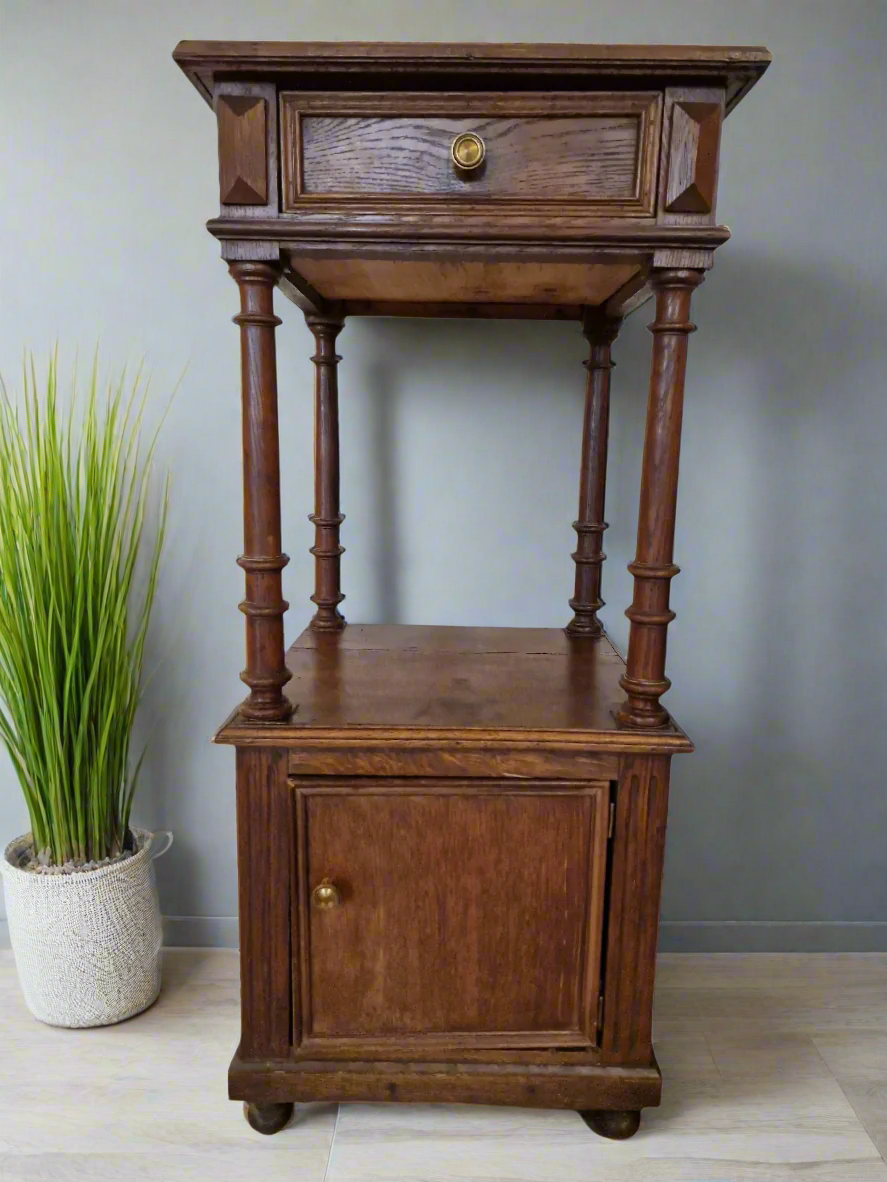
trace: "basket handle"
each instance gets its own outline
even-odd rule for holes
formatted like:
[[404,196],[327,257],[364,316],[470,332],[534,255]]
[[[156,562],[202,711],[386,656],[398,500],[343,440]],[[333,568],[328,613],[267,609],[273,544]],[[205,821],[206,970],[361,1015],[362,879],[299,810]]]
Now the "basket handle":
[[149,844],[149,850],[151,861],[156,860],[164,855],[169,850],[173,843],[173,833],[170,831],[162,830],[154,833]]

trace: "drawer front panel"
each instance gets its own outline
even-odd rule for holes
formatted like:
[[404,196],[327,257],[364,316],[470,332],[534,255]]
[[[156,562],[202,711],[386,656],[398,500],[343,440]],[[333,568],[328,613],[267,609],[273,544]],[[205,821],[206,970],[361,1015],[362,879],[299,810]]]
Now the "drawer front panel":
[[[539,785],[537,789],[483,791],[451,783],[445,786],[298,789],[302,833],[300,878],[304,939],[302,968],[304,1044],[402,1045],[541,1046],[592,1046],[595,1034],[609,786]],[[318,906],[317,886],[334,887],[334,906]]]
[[[306,209],[319,202],[446,200],[462,203],[550,203],[560,208],[579,205],[609,213],[653,214],[661,100],[659,94],[527,95],[305,95],[288,93],[281,97],[284,170],[284,209]],[[481,165],[471,170],[458,169],[452,158],[455,137],[467,133],[479,136],[485,153]]]

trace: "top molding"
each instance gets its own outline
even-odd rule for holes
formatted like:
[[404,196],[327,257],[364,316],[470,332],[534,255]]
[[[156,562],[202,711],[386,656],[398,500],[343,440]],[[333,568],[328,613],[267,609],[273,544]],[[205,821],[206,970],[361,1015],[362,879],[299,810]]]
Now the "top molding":
[[431,89],[467,88],[536,89],[618,89],[621,83],[632,88],[671,85],[725,85],[727,113],[742,99],[768,67],[773,57],[765,47],[749,47],[538,44],[443,44],[392,42],[264,42],[181,41],[172,56],[210,106],[215,81],[236,79],[265,80],[304,90],[327,88],[383,90],[415,89],[419,82]]

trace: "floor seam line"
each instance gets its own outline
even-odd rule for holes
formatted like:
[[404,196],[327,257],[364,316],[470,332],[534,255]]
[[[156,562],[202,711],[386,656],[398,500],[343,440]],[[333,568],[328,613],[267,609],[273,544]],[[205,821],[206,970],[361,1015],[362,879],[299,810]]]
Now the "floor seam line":
[[721,1070],[720,1066],[712,1051],[711,1047],[708,1040],[708,1035],[704,1028],[701,1032],[706,1049],[715,1067],[719,1079],[722,1083],[726,1078]]
[[862,1118],[857,1111],[852,1101],[845,1090],[841,1080],[832,1071],[832,1077],[837,1084],[841,1092],[851,1109],[861,1129],[870,1142],[879,1159],[887,1165],[887,1160],[869,1132]]
[[[817,1036],[811,1033],[809,1040],[822,1064],[823,1064],[830,1076],[838,1082],[840,1087],[840,1081],[824,1057],[817,1043]],[[843,1087],[840,1089],[843,1091]]]
[[341,1102],[337,1106],[335,1120],[329,1148],[327,1161],[325,1167],[322,1182],[328,1182],[328,1178],[336,1139],[341,1111]]

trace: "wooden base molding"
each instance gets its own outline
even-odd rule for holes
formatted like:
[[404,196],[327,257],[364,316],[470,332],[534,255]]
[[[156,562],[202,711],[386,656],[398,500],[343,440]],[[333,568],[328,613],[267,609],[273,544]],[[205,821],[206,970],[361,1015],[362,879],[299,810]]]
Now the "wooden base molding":
[[412,1103],[470,1103],[536,1107],[625,1111],[659,1105],[661,1094],[661,1074],[655,1060],[646,1068],[571,1067],[563,1064],[536,1067],[507,1064],[482,1064],[470,1062],[402,1062],[356,1061],[328,1062],[248,1061],[236,1055],[229,1069],[229,1098],[260,1104],[323,1101],[352,1101],[373,1102],[397,1100]]

